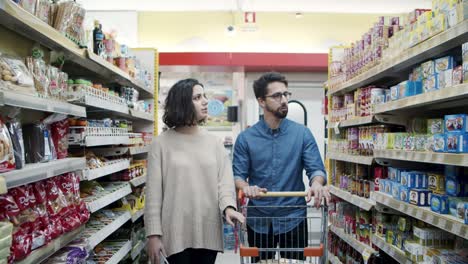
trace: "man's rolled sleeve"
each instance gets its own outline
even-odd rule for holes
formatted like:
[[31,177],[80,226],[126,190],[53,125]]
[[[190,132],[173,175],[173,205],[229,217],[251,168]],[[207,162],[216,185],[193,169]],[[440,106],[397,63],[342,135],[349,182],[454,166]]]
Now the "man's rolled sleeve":
[[327,182],[326,173],[315,139],[309,129],[305,127],[304,132],[304,137],[303,150],[302,157],[307,176],[308,176],[310,182],[312,182],[314,178],[319,176],[323,176],[324,180],[324,186]]
[[233,172],[235,180],[240,180],[247,181],[249,173],[250,167],[250,159],[249,155],[248,146],[245,138],[242,133],[241,133],[237,139],[234,147],[233,160]]

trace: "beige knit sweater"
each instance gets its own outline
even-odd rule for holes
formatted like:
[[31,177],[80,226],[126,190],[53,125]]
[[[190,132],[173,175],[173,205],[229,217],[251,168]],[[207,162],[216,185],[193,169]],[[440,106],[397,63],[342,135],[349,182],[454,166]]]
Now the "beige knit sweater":
[[172,129],[155,138],[152,144],[148,159],[148,175],[146,191],[145,219],[146,236],[161,235],[166,252],[169,256],[189,248],[203,248],[219,251],[223,251],[222,213],[227,206],[232,206],[236,208],[234,180],[230,161],[224,147],[219,139],[205,131],[201,130],[195,135],[182,134]]

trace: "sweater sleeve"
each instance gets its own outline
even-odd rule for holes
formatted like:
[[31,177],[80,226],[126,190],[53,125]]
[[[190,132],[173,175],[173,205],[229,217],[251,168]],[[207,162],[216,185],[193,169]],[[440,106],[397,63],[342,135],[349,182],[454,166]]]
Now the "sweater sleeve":
[[218,178],[218,190],[219,204],[219,208],[222,214],[226,208],[230,206],[234,208],[237,208],[236,204],[236,200],[234,180],[233,175],[231,162],[227,152],[224,148],[223,144],[219,143],[218,153],[219,157],[220,163]]
[[146,231],[146,236],[159,235],[163,236],[162,227],[162,206],[163,190],[162,183],[163,185],[162,174],[162,152],[160,144],[156,139],[151,145],[151,149],[148,156],[148,165],[146,189],[145,208],[144,218]]

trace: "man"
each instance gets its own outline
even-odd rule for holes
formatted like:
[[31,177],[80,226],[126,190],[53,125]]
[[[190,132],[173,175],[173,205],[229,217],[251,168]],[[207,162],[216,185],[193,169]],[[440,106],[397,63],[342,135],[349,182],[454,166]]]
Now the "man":
[[[273,72],[265,74],[254,82],[254,92],[260,106],[264,111],[263,119],[239,135],[234,148],[233,169],[237,188],[241,190],[250,198],[247,224],[249,245],[260,248],[276,248],[279,242],[280,248],[303,248],[308,246],[307,239],[306,202],[304,197],[265,198],[257,199],[260,193],[271,191],[304,191],[303,174],[304,167],[309,180],[309,188],[307,194],[307,203],[315,196],[315,206],[319,207],[324,197],[329,203],[330,195],[326,183],[325,170],[314,137],[307,127],[286,119],[288,112],[288,101],[291,95],[288,89],[288,82],[285,77],[278,73]],[[305,260],[302,252],[280,252],[282,258]],[[274,253],[262,253],[261,259],[271,259]],[[254,262],[258,262],[261,258],[254,258]]]

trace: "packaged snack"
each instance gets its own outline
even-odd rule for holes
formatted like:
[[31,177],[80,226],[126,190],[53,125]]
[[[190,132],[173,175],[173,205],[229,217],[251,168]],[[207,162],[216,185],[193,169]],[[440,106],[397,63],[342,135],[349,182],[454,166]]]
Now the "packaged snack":
[[14,57],[6,55],[0,53],[0,81],[3,81],[3,85],[1,87],[15,92],[27,94],[31,95],[35,95],[36,91],[32,75],[30,73],[21,59]]
[[20,225],[18,218],[17,218],[21,211],[20,210],[15,200],[11,194],[3,194],[5,195],[0,195],[0,206],[1,212],[3,212],[8,219],[16,226]]
[[441,72],[438,74],[438,83],[437,85],[439,89],[443,89],[445,88],[452,87],[453,85],[453,69],[449,69]]
[[451,215],[460,219],[465,219],[465,205],[468,204],[468,198],[452,197],[450,197],[448,198],[449,202],[449,210]]
[[399,179],[401,178],[400,171],[399,169],[391,167],[389,167],[388,170],[389,179],[393,181],[397,181],[397,182],[401,181]]
[[447,56],[435,60],[435,73],[440,73],[448,70],[453,69],[454,63],[454,58],[451,56]]
[[445,152],[446,150],[445,139],[445,135],[443,134],[436,134],[434,135],[433,136],[433,151],[436,152]]
[[436,134],[440,134],[444,132],[444,120],[442,119],[428,119],[427,122],[428,126],[427,131],[428,133],[433,135]]
[[71,263],[75,264],[81,263],[85,263],[89,256],[87,245],[89,245],[85,239],[77,239],[60,250],[55,254],[47,260],[46,264],[67,263]]
[[409,191],[410,189],[406,186],[402,186],[404,185],[400,186],[400,190],[399,191],[400,193],[399,200],[403,202],[409,202],[409,197],[410,193]]
[[53,141],[50,136],[50,132],[47,128],[43,123],[38,123],[24,126],[23,129],[25,152],[26,163],[34,163],[45,162],[50,161],[56,159],[56,155],[54,146]]
[[15,261],[18,261],[23,259],[31,253],[32,243],[32,236],[31,234],[27,232],[27,230],[20,228],[19,230],[14,233],[13,238],[11,249],[11,259]]
[[434,76],[435,72],[436,74],[435,67],[435,62],[433,61],[429,61],[422,64],[421,64],[423,79],[426,79],[430,77],[430,76]]
[[420,172],[416,174],[416,188],[421,189],[427,189],[428,187],[428,175],[425,173]]
[[438,87],[439,81],[439,74],[435,74],[427,77],[423,82],[423,86],[424,92],[429,92],[434,91],[439,89],[439,85]]
[[453,73],[452,82],[453,86],[463,83],[463,66],[458,66],[453,69]]
[[399,85],[395,86],[394,86],[390,88],[390,96],[392,101],[396,101],[396,100],[400,99],[400,89]]
[[[50,125],[51,127],[51,134],[55,149],[56,155],[57,155],[57,159],[63,159],[68,157],[68,145],[69,147],[68,141],[69,143],[68,137],[69,123],[68,119],[66,115],[62,115],[63,119],[55,122]],[[58,119],[61,119],[57,117],[54,121]]]
[[458,114],[454,115],[446,115],[445,118],[445,132],[468,132],[467,121],[467,115],[465,114]]
[[410,185],[409,172],[407,171],[405,171],[401,173],[400,182],[402,186],[410,187],[411,188],[415,188],[415,186],[408,186]]
[[433,193],[431,196],[431,210],[438,213],[443,214],[447,214],[449,213],[449,209],[448,196],[446,195],[442,195]]
[[0,120],[0,173],[10,171],[15,169],[16,167],[15,158],[14,147],[7,128],[5,124]]
[[49,96],[52,98],[60,100],[62,93],[62,92],[60,84],[60,72],[58,68],[52,66],[48,66],[47,69],[47,77],[49,81],[49,89],[48,87]]
[[21,169],[24,167],[25,163],[25,156],[24,147],[23,134],[21,124],[18,119],[14,119],[7,122],[7,126],[13,146],[14,154],[15,159],[16,169]]
[[431,189],[434,193],[441,194],[445,194],[445,176],[441,174],[433,173],[429,173],[428,176],[428,187],[430,191]]
[[414,205],[421,206],[429,206],[429,197],[432,191],[420,189],[411,189],[410,192],[409,203]]
[[411,95],[411,89],[409,83],[409,81],[403,81],[398,85],[399,87],[399,99],[407,97]]
[[37,3],[35,12],[35,16],[37,17],[44,22],[48,24],[49,24],[52,2],[48,0],[37,0]]
[[47,180],[46,182],[47,204],[47,210],[50,216],[59,216],[66,215],[69,210],[67,201],[62,191],[58,186],[60,183],[60,177],[55,177]]
[[86,13],[85,9],[75,2],[73,1],[66,1],[58,4],[58,8],[57,13],[55,20],[54,27],[60,32],[75,42],[79,45],[86,45],[85,41],[84,30],[85,13]]
[[36,6],[36,1],[38,0],[19,0],[18,2],[21,7],[30,13],[34,15],[35,14]]

